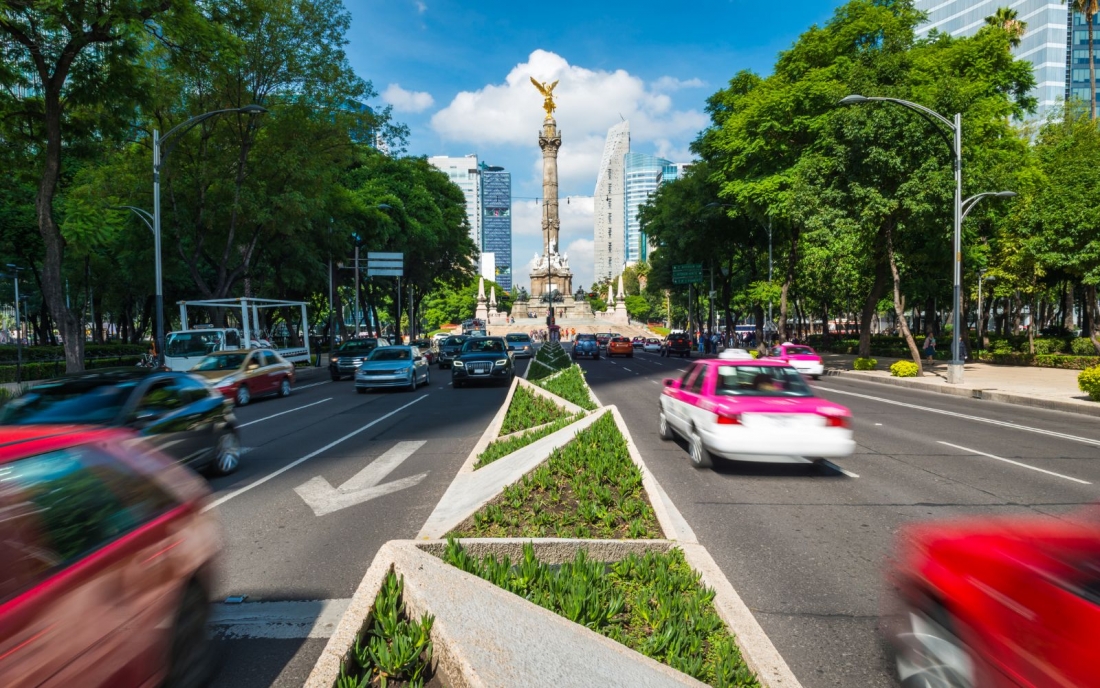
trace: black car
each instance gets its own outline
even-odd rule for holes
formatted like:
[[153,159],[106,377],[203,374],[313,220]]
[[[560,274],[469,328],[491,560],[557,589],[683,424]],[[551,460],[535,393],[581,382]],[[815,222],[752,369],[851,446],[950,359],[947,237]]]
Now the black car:
[[682,357],[689,357],[692,350],[692,342],[690,337],[685,333],[671,333],[662,341],[660,355],[666,357],[676,354]]
[[128,427],[138,432],[157,449],[196,470],[208,469],[217,474],[231,473],[239,466],[240,443],[231,400],[225,399],[221,393],[196,377],[184,372],[156,371],[144,368],[107,368],[68,375],[36,384],[0,408],[0,425],[79,424]]
[[353,378],[358,368],[370,353],[377,347],[390,345],[387,340],[370,337],[358,337],[344,342],[330,355],[329,366],[330,377],[334,381],[339,381],[345,376]]
[[439,365],[441,369],[450,368],[452,362],[458,355],[461,351],[464,344],[470,337],[463,335],[454,335],[444,340],[439,347]]
[[469,383],[488,381],[501,382],[510,384],[515,376],[514,363],[504,339],[500,337],[473,337],[466,340],[461,351],[452,362],[452,386],[458,389]]
[[580,356],[587,356],[596,359],[600,359],[600,347],[596,334],[576,334],[572,347],[571,356],[573,360],[577,360]]

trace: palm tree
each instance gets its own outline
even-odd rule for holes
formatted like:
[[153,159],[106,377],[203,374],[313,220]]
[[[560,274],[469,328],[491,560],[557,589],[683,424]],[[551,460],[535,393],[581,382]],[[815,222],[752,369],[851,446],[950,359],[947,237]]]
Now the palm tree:
[[[1093,17],[1100,12],[1100,2],[1096,0],[1072,0],[1070,10],[1084,16],[1086,20],[1088,36],[1088,54],[1090,78],[1090,116],[1093,121],[1097,118],[1096,101],[1097,93],[1093,38]],[[1065,4],[1066,0],[1061,0]]]
[[1004,31],[1009,37],[1010,47],[1015,48],[1019,46],[1022,38],[1026,31],[1027,23],[1017,19],[1017,11],[1006,7],[1001,7],[996,10],[995,14],[985,18],[986,24],[997,27]]

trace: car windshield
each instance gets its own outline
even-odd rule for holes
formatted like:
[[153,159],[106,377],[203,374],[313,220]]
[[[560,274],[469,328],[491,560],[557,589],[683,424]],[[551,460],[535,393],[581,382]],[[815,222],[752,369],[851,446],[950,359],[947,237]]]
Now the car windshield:
[[75,380],[44,384],[32,388],[19,397],[12,400],[0,408],[0,424],[13,425],[44,424],[100,424],[110,422],[116,417],[137,384],[138,380],[111,381],[99,381]]
[[348,352],[352,353],[361,352],[369,352],[377,348],[378,344],[377,339],[352,339],[342,344],[338,349],[339,352]]
[[206,357],[195,366],[192,370],[199,371],[217,371],[234,370],[240,368],[244,361],[246,354],[242,353],[234,353],[232,354],[225,354],[211,355]]
[[739,366],[719,366],[715,394],[725,396],[807,397],[815,396],[798,371],[793,368],[781,366],[737,365]]
[[411,359],[411,352],[408,348],[391,347],[375,348],[366,359],[370,361],[402,361]]
[[168,335],[165,346],[165,355],[171,357],[190,357],[206,355],[222,348],[223,332],[210,330],[211,331],[187,332],[173,332]]
[[420,348],[430,348],[431,344],[430,340],[423,339],[412,340],[411,344]]
[[461,346],[465,342],[467,338],[463,337],[456,336],[452,336],[444,341],[444,346]]
[[503,343],[497,339],[473,339],[466,342],[462,348],[463,353],[471,352],[478,353],[504,353],[505,349]]
[[530,340],[529,336],[525,334],[507,334],[506,337],[506,341],[511,342],[529,342]]
[[801,346],[787,346],[786,351],[787,355],[814,355],[817,353],[812,348]]

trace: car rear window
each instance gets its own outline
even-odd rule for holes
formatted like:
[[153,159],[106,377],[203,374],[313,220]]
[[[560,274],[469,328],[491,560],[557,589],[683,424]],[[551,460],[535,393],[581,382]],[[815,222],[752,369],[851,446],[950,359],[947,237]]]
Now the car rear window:
[[344,342],[337,350],[341,352],[351,352],[368,351],[372,350],[378,346],[378,340],[373,338],[368,339],[354,339]]
[[804,397],[813,397],[813,392],[796,369],[784,366],[767,366],[740,365],[736,366],[719,366],[715,394],[729,396]]
[[576,341],[593,341],[597,339],[596,335],[590,334],[578,334],[575,338]]
[[447,346],[461,346],[465,342],[467,338],[463,337],[455,336],[451,336],[445,340],[444,345]]
[[137,379],[131,380],[107,382],[82,380],[76,381],[67,381],[43,384],[32,388],[19,397],[0,407],[0,425],[57,424],[79,423],[84,424],[102,424],[112,421],[118,414],[138,383]]
[[630,343],[630,340],[624,337],[616,337],[611,340],[612,341],[618,343]]
[[817,353],[812,348],[801,346],[788,346],[786,349],[787,355],[814,355]]

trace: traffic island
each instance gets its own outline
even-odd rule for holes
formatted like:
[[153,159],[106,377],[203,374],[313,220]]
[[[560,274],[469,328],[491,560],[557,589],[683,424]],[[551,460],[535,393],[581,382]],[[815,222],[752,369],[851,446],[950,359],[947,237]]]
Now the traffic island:
[[424,673],[445,686],[698,685],[793,687],[800,685],[757,622],[648,469],[615,406],[577,415],[576,420],[476,470],[477,459],[496,440],[521,381],[517,384],[414,541],[391,541],[381,548],[306,685],[329,688],[345,673],[358,670],[356,646],[375,628],[371,608],[388,575],[404,580],[403,601],[408,622],[431,615],[432,660]]

